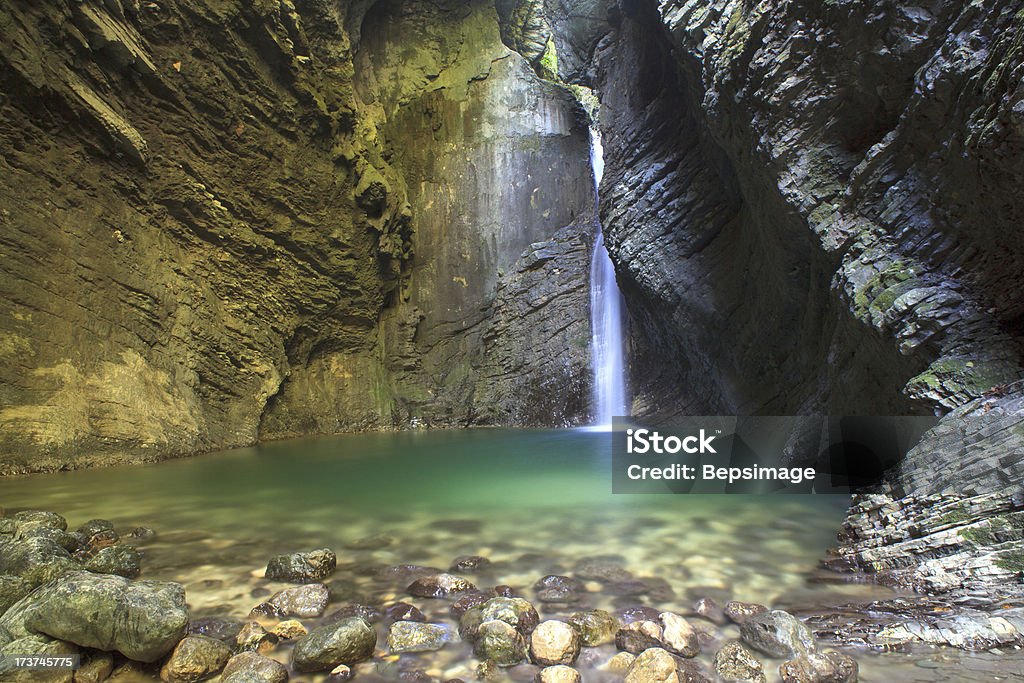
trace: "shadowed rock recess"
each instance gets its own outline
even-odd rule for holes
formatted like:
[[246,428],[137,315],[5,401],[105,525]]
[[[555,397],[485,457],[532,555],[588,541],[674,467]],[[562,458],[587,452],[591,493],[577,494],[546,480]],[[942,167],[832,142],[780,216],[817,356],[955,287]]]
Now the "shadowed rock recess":
[[[588,237],[558,237],[560,228],[594,216],[586,116],[568,89],[538,78],[529,63],[502,43],[496,10],[490,2],[69,2],[13,2],[0,13],[2,214],[0,301],[0,468],[9,473],[162,458],[278,437],[408,425],[463,425],[480,418],[511,424],[569,424],[586,420],[589,385],[585,327]],[[524,344],[546,352],[539,366],[488,375],[484,404],[474,396],[478,374]],[[533,277],[559,305],[545,308],[537,291],[518,304],[498,295]],[[525,406],[540,392],[563,411],[552,418]],[[549,239],[560,261],[543,256]]]
[[[607,161],[599,202],[604,234],[630,313],[634,414],[933,414],[946,416],[877,494],[856,498],[828,566],[934,594],[971,596],[972,632],[955,644],[979,647],[1021,639],[1024,561],[1022,335],[1024,331],[1024,106],[1021,2],[661,0],[181,0],[176,2],[11,0],[0,17],[0,474],[160,459],[276,438],[367,429],[473,425],[562,426],[585,423],[591,410],[587,273],[596,227],[582,86],[595,89]],[[885,637],[949,642],[951,629],[939,617]],[[985,610],[1004,607],[998,624]]]

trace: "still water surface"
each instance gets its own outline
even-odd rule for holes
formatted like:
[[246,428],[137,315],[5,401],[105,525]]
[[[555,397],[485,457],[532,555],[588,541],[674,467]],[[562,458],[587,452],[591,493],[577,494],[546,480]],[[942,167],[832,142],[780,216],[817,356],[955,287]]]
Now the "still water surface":
[[[269,556],[327,546],[338,552],[339,567],[329,582],[333,594],[328,613],[348,601],[383,605],[409,597],[399,587],[378,579],[388,565],[413,564],[447,568],[457,556],[482,555],[493,562],[483,573],[469,576],[481,585],[509,584],[529,597],[531,584],[548,573],[570,574],[583,559],[598,557],[617,563],[649,586],[646,592],[592,589],[585,606],[613,609],[638,604],[686,612],[697,597],[749,600],[787,609],[890,597],[887,588],[823,581],[818,561],[833,542],[848,500],[842,496],[618,495],[611,494],[610,434],[583,430],[463,430],[364,434],[280,442],[158,464],[49,474],[0,481],[0,505],[9,509],[40,508],[63,513],[72,528],[93,517],[110,519],[121,528],[147,526],[157,530],[156,540],[143,545],[143,577],[184,582],[193,614],[243,617],[268,594],[284,586],[260,578]],[[980,679],[965,668],[980,666],[989,674],[1007,667],[979,656],[926,651],[912,655],[853,653],[862,663],[862,680],[916,681]],[[465,651],[457,643],[421,665],[450,677],[474,678]],[[542,618],[567,614],[566,608],[539,606]],[[442,617],[445,605],[423,605]]]

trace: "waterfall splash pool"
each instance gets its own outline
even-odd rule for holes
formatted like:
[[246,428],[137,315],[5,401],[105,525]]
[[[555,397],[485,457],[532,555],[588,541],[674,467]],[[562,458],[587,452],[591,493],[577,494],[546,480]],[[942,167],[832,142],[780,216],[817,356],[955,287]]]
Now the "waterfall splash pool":
[[[94,517],[112,519],[121,529],[144,525],[157,531],[154,539],[141,542],[143,578],[183,582],[193,618],[222,615],[244,620],[253,607],[286,585],[261,578],[271,555],[328,546],[338,553],[338,568],[327,581],[332,596],[327,615],[352,602],[384,607],[402,599],[416,604],[433,620],[450,622],[447,601],[410,599],[392,568],[412,564],[447,569],[459,556],[478,555],[491,560],[488,566],[463,574],[480,586],[507,584],[533,600],[533,584],[546,574],[572,574],[589,561],[611,562],[634,577],[611,587],[588,581],[580,602],[569,605],[536,603],[543,619],[563,616],[586,607],[617,609],[641,604],[686,613],[699,597],[755,601],[790,609],[890,597],[891,591],[870,585],[822,582],[818,561],[833,540],[848,501],[842,496],[765,496],[611,495],[609,434],[583,430],[478,430],[362,434],[282,442],[156,464],[58,473],[0,480],[0,503],[10,512],[25,508],[49,509],[65,515],[73,528]],[[935,653],[881,655],[855,652],[866,681],[958,680],[950,664],[936,664],[951,671],[944,679],[917,662],[934,660]],[[475,664],[467,647],[456,639],[440,652],[401,657],[401,667],[413,663],[442,678],[475,679]],[[580,664],[585,680],[607,680],[597,667],[612,655],[603,645]],[[944,651],[942,656],[987,666],[994,656]],[[395,680],[399,668],[358,674]],[[289,646],[284,644],[272,653],[286,662]]]

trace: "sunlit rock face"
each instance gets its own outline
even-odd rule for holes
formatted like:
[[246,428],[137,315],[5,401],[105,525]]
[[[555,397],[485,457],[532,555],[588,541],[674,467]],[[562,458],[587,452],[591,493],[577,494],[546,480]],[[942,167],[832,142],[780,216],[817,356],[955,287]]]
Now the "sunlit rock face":
[[[491,2],[189,2],[19,4],[4,9],[3,85],[3,276],[0,280],[0,451],[3,471],[24,471],[166,457],[273,437],[411,424],[465,424],[484,411],[498,424],[512,420],[511,413],[475,405],[473,368],[484,361],[484,338],[502,274],[515,272],[522,253],[593,210],[585,119],[570,93],[537,77],[531,65],[501,42],[497,12]],[[562,364],[585,375],[586,355],[564,338]],[[501,333],[492,333],[489,345],[501,349]]]

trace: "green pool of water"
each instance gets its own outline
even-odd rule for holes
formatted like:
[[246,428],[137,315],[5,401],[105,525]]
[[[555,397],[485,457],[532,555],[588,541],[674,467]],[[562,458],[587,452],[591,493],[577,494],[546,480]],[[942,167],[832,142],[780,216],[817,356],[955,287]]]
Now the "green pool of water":
[[[274,554],[327,546],[338,552],[339,568],[329,582],[334,597],[328,613],[345,602],[388,603],[407,598],[399,587],[380,578],[388,565],[417,564],[446,569],[457,556],[480,555],[492,560],[489,568],[472,578],[481,586],[507,584],[529,596],[532,583],[548,573],[570,574],[583,559],[599,557],[616,562],[651,589],[609,590],[591,584],[586,605],[611,609],[643,603],[661,609],[686,611],[697,597],[748,600],[785,608],[836,604],[891,596],[887,589],[863,584],[822,583],[819,561],[833,541],[849,500],[842,496],[612,495],[609,434],[583,430],[466,430],[364,434],[280,442],[158,464],[49,474],[0,481],[0,504],[8,509],[39,508],[63,513],[72,527],[99,516],[126,528],[145,525],[157,531],[156,539],[144,544],[143,577],[184,582],[193,614],[243,617],[271,591],[284,587],[261,578],[267,559]],[[454,645],[423,665],[449,677],[472,678],[467,652]],[[905,674],[894,678],[892,666],[904,662],[895,655],[883,680],[941,680],[911,675],[928,671],[908,660]],[[540,605],[542,616],[566,615],[566,607]],[[440,620],[448,608],[440,604],[423,606]],[[879,665],[877,656],[867,654],[866,674]]]

